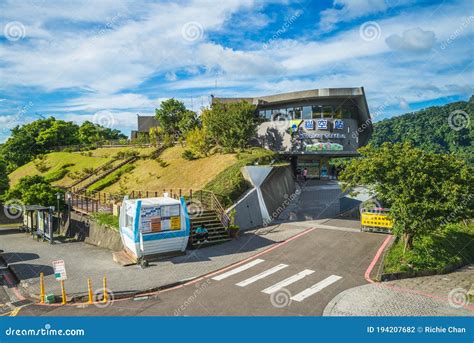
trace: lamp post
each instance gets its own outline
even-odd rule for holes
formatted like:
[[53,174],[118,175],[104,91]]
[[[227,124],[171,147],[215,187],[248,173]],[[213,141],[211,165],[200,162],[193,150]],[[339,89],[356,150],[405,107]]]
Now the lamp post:
[[59,231],[60,229],[60,213],[59,202],[61,198],[61,196],[62,194],[58,192],[57,194],[56,192],[57,206],[57,210],[58,226]]

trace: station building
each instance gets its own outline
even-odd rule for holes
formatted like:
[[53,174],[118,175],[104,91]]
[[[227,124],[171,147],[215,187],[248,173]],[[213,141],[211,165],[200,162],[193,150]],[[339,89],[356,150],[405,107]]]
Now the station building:
[[363,86],[356,88],[327,88],[293,92],[252,98],[221,98],[212,96],[212,103],[230,103],[244,101],[254,104],[256,108],[256,113],[259,123],[256,140],[259,145],[277,152],[287,157],[291,162],[295,170],[307,169],[309,178],[328,179],[332,174],[330,160],[336,158],[358,156],[357,149],[367,144],[373,130]]

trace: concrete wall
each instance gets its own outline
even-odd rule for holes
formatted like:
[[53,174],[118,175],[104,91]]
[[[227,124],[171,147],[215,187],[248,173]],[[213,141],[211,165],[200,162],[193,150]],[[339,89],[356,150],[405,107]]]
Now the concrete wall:
[[280,209],[296,190],[294,176],[290,166],[282,166],[280,167],[274,167],[273,169],[261,185],[261,189],[264,201],[271,218],[274,219],[278,217],[273,214],[282,210]]
[[[271,221],[277,217],[272,215],[273,212],[280,211],[282,207],[295,191],[295,183],[291,167],[287,166],[277,167],[271,167],[270,173],[267,173],[268,166],[256,167],[254,166],[250,169],[247,167],[243,174],[255,180],[255,175],[261,175],[256,169],[261,168],[267,174],[263,182],[257,182],[261,186],[255,185],[255,187],[249,191],[227,211],[236,210],[235,220],[235,224],[239,226],[242,230],[263,226],[264,224],[269,224],[269,220],[264,220],[263,213],[270,216]],[[258,192],[260,191],[262,195],[261,201],[259,201]]]
[[122,241],[119,232],[99,224],[93,221],[88,217],[80,214],[72,213],[71,216],[69,235],[74,237],[89,244],[101,247],[115,251],[119,251],[123,249]]
[[258,227],[263,225],[263,222],[256,188],[254,188],[249,191],[237,202],[229,208],[229,212],[235,209],[236,211],[235,220],[235,224],[243,230]]

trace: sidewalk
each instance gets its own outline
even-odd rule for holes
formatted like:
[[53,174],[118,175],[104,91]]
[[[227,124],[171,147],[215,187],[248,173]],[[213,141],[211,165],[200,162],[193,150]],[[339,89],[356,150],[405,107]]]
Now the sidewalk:
[[361,286],[346,290],[338,295],[326,306],[323,315],[328,316],[474,316],[474,304],[469,304],[467,293],[474,281],[474,265],[470,265],[449,274],[412,278],[380,283],[375,283]]
[[148,290],[191,279],[211,272],[237,262],[306,230],[307,226],[289,225],[283,224],[245,232],[237,239],[227,243],[196,250],[188,250],[186,255],[150,263],[148,268],[142,269],[138,266],[121,267],[113,261],[111,251],[86,244],[81,242],[49,244],[45,242],[37,242],[29,236],[15,230],[0,228],[0,239],[5,258],[17,276],[21,279],[20,286],[22,291],[34,296],[39,295],[39,275],[42,271],[45,276],[45,282],[46,294],[60,294],[60,283],[54,279],[52,264],[53,260],[61,259],[65,261],[67,273],[66,289],[68,296],[86,294],[87,290],[87,278],[91,278],[94,290],[101,293],[103,276],[107,276],[107,286],[113,292],[134,292]]

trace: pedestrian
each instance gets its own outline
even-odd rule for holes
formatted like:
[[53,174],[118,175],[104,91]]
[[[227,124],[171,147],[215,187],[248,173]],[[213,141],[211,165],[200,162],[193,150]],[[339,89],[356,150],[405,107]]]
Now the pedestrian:
[[303,171],[303,178],[305,182],[307,180],[307,176],[308,172],[307,168],[305,167]]
[[195,232],[195,236],[197,240],[197,244],[200,244],[202,239],[203,241],[204,239],[204,243],[207,243],[208,241],[209,234],[207,229],[204,226],[200,225],[202,226],[197,227]]

